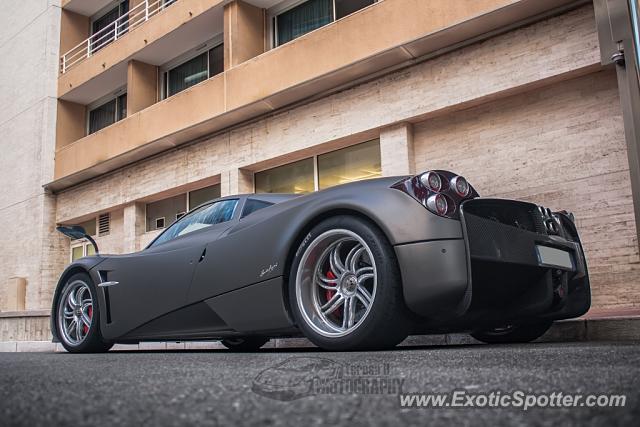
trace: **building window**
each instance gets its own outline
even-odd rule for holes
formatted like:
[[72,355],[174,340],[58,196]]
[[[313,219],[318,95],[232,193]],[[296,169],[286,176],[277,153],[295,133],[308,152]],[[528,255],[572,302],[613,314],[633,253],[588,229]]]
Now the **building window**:
[[[125,0],[119,2],[115,7],[111,7],[108,11],[100,13],[98,18],[93,20],[91,26],[92,33],[91,46],[92,53],[97,51],[104,47],[128,31],[128,17],[124,17],[129,12],[129,0]],[[113,23],[117,21],[117,25]]]
[[176,94],[190,87],[224,71],[224,58],[223,43],[218,45],[185,61],[183,61],[178,65],[172,67],[163,73],[165,82],[164,93],[165,98]]
[[[184,212],[187,204],[187,194],[181,194],[176,196],[150,203],[146,205],[146,231],[152,231],[165,228],[168,225],[176,218],[179,213]],[[172,220],[167,224],[167,218]]]
[[96,236],[97,229],[96,224],[96,219],[95,217],[91,219],[82,223],[78,224],[79,226],[83,227],[87,235],[92,236]]
[[315,187],[314,174],[314,158],[310,158],[263,171],[255,174],[255,191],[258,193],[305,193],[314,191]]
[[188,193],[188,200],[189,198],[188,209],[189,211],[199,206],[204,203],[211,201],[220,197],[221,191],[220,184],[214,185],[195,190]]
[[94,133],[116,122],[125,118],[127,114],[127,94],[125,93],[110,99],[110,100],[92,108],[90,107],[88,119],[88,134]]
[[85,240],[79,240],[71,243],[71,260],[72,262],[82,257],[95,255],[95,249],[93,245]]
[[379,141],[377,139],[349,147],[282,166],[255,173],[255,185],[256,193],[304,193],[345,183],[381,176],[381,165]]
[[379,140],[374,140],[368,142],[349,147],[322,155],[317,157],[318,171],[318,188],[322,189],[345,183],[367,179],[381,176],[381,162]]
[[182,218],[189,211],[205,203],[216,199],[220,197],[220,184],[210,186],[151,203],[146,204],[146,232],[167,228],[175,221]]
[[335,11],[336,19],[340,19],[372,4],[376,1],[374,0],[334,0],[335,7]]
[[629,0],[631,20],[632,22],[633,37],[634,41],[638,73],[639,81],[640,79],[640,7],[637,1]]
[[376,0],[308,0],[304,2],[295,4],[292,8],[275,15],[273,19],[274,31],[274,45],[279,46],[305,34],[359,10],[369,5],[373,4]]

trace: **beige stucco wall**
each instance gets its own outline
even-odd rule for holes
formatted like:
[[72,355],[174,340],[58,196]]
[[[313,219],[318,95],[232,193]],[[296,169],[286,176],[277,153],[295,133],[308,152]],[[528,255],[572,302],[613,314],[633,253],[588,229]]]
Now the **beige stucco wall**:
[[226,70],[257,56],[265,51],[268,38],[266,31],[266,11],[262,9],[239,0],[236,0],[224,6],[224,69]]
[[[569,0],[460,0],[453,2],[446,0],[385,0],[232,67],[222,74],[192,87],[104,130],[67,145],[57,152],[55,175],[57,189],[71,185],[60,182],[70,181],[74,184],[97,175],[97,171],[109,170],[140,159],[147,153],[158,153],[166,148],[242,122],[334,87],[403,62],[493,30],[501,22],[506,25],[566,3]],[[200,5],[200,2],[182,0],[145,24],[134,29],[59,78],[59,97],[144,48],[142,34],[154,33],[143,39],[151,43],[177,26],[164,20],[182,20],[183,8],[188,4]],[[234,34],[226,33],[225,40],[238,48],[238,58],[247,58],[258,52],[243,43],[233,43]],[[227,13],[226,23],[237,13]],[[241,22],[236,21],[235,29],[242,28]],[[231,6],[226,11],[240,10]],[[235,54],[227,52],[227,60]],[[127,139],[117,137],[126,133]],[[519,55],[509,59],[519,60]],[[177,115],[176,110],[185,111]],[[226,25],[227,30],[235,27]]]
[[157,101],[159,92],[158,87],[159,76],[158,75],[158,67],[153,65],[144,63],[139,61],[132,60],[128,62],[127,77],[127,115],[131,115],[152,105]]
[[[126,36],[119,39],[92,54],[90,58],[77,64],[58,79],[58,96],[62,97],[68,92],[95,77],[110,68],[127,60],[147,45],[156,41],[168,33],[185,24],[215,6],[221,4],[224,0],[182,0],[156,14],[152,20],[129,30]],[[65,40],[68,34],[62,34],[65,38],[60,41],[65,46],[71,45]],[[67,52],[61,50],[62,55]],[[76,37],[72,32],[71,36]]]

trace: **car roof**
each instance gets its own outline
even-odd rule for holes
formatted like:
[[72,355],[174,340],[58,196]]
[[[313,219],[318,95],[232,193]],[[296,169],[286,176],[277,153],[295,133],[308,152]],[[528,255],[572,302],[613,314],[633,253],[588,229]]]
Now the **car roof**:
[[250,194],[246,195],[246,197],[254,200],[258,200],[273,203],[278,203],[293,199],[304,194],[277,193],[259,193],[257,194]]

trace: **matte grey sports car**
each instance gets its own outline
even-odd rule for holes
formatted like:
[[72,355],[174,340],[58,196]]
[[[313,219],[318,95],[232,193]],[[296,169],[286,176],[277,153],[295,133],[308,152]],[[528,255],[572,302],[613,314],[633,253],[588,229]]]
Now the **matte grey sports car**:
[[[484,342],[528,342],[542,335],[554,320],[581,316],[590,307],[590,288],[584,255],[572,214],[520,201],[482,198],[463,177],[447,171],[429,171],[415,176],[382,178],[347,184],[306,195],[256,194],[226,197],[204,204],[174,222],[141,252],[123,255],[99,255],[78,259],[63,272],[53,297],[52,334],[71,352],[107,351],[114,343],[169,340],[219,340],[233,350],[255,350],[274,337],[305,336],[322,348],[333,350],[388,348],[402,341],[407,335],[466,331]],[[81,227],[59,227],[59,231],[76,238],[85,236]]]

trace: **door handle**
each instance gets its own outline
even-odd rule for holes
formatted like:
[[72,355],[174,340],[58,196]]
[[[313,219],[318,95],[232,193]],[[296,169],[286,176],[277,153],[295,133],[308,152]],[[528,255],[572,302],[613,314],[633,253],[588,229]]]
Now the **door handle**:
[[205,248],[202,253],[200,257],[198,263],[199,261],[199,263],[203,261],[206,255],[206,248]]

